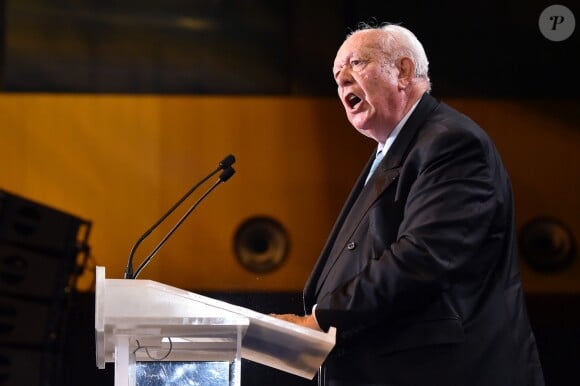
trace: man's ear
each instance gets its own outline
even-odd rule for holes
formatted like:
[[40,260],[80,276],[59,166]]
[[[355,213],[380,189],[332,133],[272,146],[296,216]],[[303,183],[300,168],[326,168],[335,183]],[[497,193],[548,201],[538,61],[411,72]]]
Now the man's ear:
[[415,69],[415,65],[411,59],[407,57],[403,57],[397,62],[397,67],[399,71],[398,78],[398,85],[400,89],[404,89],[408,87],[412,80],[414,76]]

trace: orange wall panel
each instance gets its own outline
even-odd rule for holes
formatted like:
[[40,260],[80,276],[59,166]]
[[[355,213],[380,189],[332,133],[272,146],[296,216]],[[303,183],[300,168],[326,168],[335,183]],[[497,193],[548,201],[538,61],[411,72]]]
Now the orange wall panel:
[[[92,221],[93,230],[89,241],[96,264],[106,266],[108,277],[122,277],[127,257],[134,241],[195,183],[216,167],[218,162],[230,152],[236,156],[236,174],[205,200],[159,252],[139,277],[193,290],[297,290],[301,289],[345,198],[374,145],[350,127],[337,98],[155,96],[99,95],[0,94],[0,130],[2,141],[0,156],[0,187]],[[558,216],[571,227],[578,241],[580,233],[578,192],[580,155],[577,151],[580,139],[576,101],[565,102],[453,99],[448,102],[472,117],[488,131],[498,146],[513,181],[519,226],[537,215]],[[245,219],[258,215],[269,215],[287,227],[290,240],[290,252],[284,264],[274,272],[262,274],[247,272],[236,260],[233,250],[234,232]],[[537,292],[580,292],[580,265],[577,261],[565,272],[549,275],[537,273],[522,264],[525,290]],[[200,189],[138,248],[135,260],[136,266],[209,185]],[[78,284],[81,289],[90,289],[93,269],[90,265]]]
[[[2,155],[2,164],[11,166],[0,171],[0,187],[93,221],[90,243],[97,264],[106,266],[108,277],[121,277],[131,246],[146,229],[196,182],[216,167],[219,160],[231,152],[237,157],[236,175],[212,194],[179,229],[140,276],[181,287],[207,290],[246,289],[294,290],[301,287],[333,221],[372,145],[360,139],[347,123],[338,101],[326,99],[274,98],[93,96],[87,95],[2,95],[0,99],[0,115],[4,147],[12,149]],[[288,229],[291,245],[289,257],[280,269],[272,273],[258,275],[247,271],[238,264],[233,253],[233,236],[238,226],[247,218],[256,215],[269,215],[280,221]],[[201,189],[140,246],[136,254],[135,267],[204,190]],[[90,284],[90,272],[79,285]]]

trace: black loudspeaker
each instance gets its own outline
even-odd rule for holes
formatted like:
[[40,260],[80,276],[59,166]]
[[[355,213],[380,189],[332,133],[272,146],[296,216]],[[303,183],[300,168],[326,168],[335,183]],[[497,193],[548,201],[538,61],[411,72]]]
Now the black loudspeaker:
[[56,386],[61,384],[62,357],[70,295],[88,257],[89,249],[87,242],[91,226],[90,222],[47,206],[4,191],[0,191],[0,386],[14,386],[29,385]]
[[38,385],[47,385],[43,379],[47,371],[44,368],[49,361],[44,357],[48,354],[42,350],[22,349],[0,346],[0,385],[11,386]]
[[0,243],[0,293],[31,298],[52,299],[54,292],[60,285],[59,280],[61,273],[63,262],[60,258],[35,252],[27,249],[6,244]]
[[25,198],[0,190],[0,242],[21,246],[29,249],[41,251],[48,255],[56,255],[63,256],[76,247],[77,235],[82,224],[91,225],[79,218]]

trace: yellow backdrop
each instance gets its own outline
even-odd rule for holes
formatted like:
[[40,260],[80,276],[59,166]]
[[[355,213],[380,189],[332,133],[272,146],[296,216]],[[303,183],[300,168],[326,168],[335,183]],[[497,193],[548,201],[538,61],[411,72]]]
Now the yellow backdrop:
[[[301,289],[344,199],[374,145],[350,128],[337,98],[227,97],[98,95],[0,94],[0,128],[2,143],[0,154],[0,187],[94,222],[89,241],[94,259],[79,282],[80,289],[90,289],[94,263],[105,266],[109,277],[121,277],[132,245],[142,233],[196,182],[216,167],[218,162],[230,152],[236,156],[236,174],[209,196],[174,235],[140,276],[190,290],[296,290]],[[580,234],[579,174],[578,170],[580,135],[574,101],[558,103],[480,100],[449,100],[452,104],[477,120],[494,138],[511,173],[516,194],[518,225],[538,215],[552,215],[562,218],[571,226],[577,239]],[[281,268],[271,273],[257,274],[247,271],[236,261],[233,251],[233,236],[237,228],[246,218],[267,214],[285,225],[290,237],[290,254]],[[580,291],[580,265],[577,261],[570,269],[555,275],[539,274],[522,265],[526,290],[535,292]],[[204,189],[195,196],[138,248],[135,265],[148,253]]]

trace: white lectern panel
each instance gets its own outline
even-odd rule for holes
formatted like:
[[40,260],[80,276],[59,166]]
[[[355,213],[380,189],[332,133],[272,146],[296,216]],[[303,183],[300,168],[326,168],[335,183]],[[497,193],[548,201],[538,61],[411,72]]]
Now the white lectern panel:
[[331,328],[327,334],[287,322],[238,306],[149,280],[105,279],[105,267],[97,267],[95,318],[97,357],[97,367],[104,368],[106,362],[120,362],[129,360],[119,357],[134,352],[137,361],[159,358],[169,361],[232,360],[239,354],[239,340],[241,336],[241,357],[306,378],[312,379],[335,343],[335,329]]

